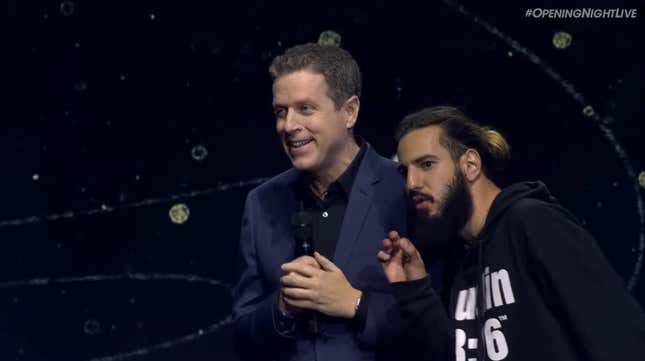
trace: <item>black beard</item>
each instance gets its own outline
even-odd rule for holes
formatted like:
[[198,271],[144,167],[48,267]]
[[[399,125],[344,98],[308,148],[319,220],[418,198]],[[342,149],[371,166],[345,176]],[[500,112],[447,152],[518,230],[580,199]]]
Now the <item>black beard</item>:
[[452,180],[448,186],[446,194],[441,201],[441,208],[436,216],[430,216],[426,209],[421,209],[416,212],[416,216],[415,223],[413,227],[413,237],[417,246],[422,253],[434,253],[438,251],[444,251],[458,246],[456,239],[460,236],[460,232],[464,227],[472,214],[473,208],[473,201],[465,179],[461,171],[456,170]]

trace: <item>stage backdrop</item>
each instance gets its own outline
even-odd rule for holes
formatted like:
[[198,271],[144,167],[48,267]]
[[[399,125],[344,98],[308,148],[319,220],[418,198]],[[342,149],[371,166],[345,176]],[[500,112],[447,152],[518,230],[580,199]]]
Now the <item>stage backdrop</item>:
[[645,243],[643,225],[644,162],[642,12],[634,19],[558,19],[530,17],[529,8],[636,8],[636,2],[542,1],[502,6],[478,1],[401,3],[373,1],[358,6],[345,2],[233,1],[6,1],[6,5],[8,24],[2,55],[4,65],[0,157],[2,161],[0,224],[0,360],[233,360],[230,287],[235,283],[240,216],[246,193],[260,182],[290,166],[276,139],[271,108],[271,85],[267,70],[272,58],[294,44],[318,41],[342,46],[355,56],[364,74],[364,92],[357,131],[384,156],[394,155],[393,129],[404,114],[430,105],[451,104],[464,108],[475,120],[502,130],[513,146],[513,161],[506,182],[541,179],[565,206],[572,210],[597,239],[608,258],[642,305],[645,298],[645,282],[640,277]]

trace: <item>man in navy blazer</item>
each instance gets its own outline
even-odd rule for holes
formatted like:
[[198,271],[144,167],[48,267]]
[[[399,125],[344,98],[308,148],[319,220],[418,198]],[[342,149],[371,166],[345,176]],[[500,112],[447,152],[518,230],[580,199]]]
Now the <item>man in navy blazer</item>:
[[[244,266],[240,279],[234,290],[234,318],[237,348],[242,356],[249,359],[310,360],[368,360],[388,358],[400,329],[400,316],[386,279],[375,256],[382,246],[382,241],[391,229],[406,230],[407,201],[404,184],[395,163],[378,155],[367,142],[352,133],[359,113],[361,83],[359,67],[349,53],[337,47],[306,44],[291,48],[273,61],[270,70],[273,80],[273,104],[278,136],[293,167],[251,191],[247,196],[242,223],[240,245]],[[307,214],[315,255],[299,255],[292,225],[293,215],[300,212]]]

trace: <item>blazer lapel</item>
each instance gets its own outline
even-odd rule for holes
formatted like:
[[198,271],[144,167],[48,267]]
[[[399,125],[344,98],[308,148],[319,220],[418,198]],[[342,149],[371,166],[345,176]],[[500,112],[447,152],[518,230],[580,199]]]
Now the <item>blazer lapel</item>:
[[291,218],[299,209],[299,203],[297,199],[297,190],[299,173],[293,169],[285,181],[283,185],[274,192],[269,193],[272,197],[263,202],[268,205],[266,210],[265,215],[269,220],[269,228],[275,233],[271,238],[273,243],[272,245],[278,254],[288,254],[291,260],[294,255],[295,243],[291,227]]
[[374,191],[374,186],[379,180],[377,166],[378,156],[367,143],[367,150],[354,182],[346,210],[334,256],[333,262],[340,268],[344,270],[352,251],[358,239],[373,201]]

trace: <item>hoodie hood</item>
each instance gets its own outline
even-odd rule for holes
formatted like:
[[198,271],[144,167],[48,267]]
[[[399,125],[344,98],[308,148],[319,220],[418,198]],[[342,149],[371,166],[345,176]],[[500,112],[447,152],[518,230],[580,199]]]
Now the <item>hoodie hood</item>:
[[559,204],[556,198],[550,194],[545,184],[540,181],[533,181],[531,182],[522,182],[513,184],[503,189],[496,197],[491,206],[481,233],[479,239],[485,238],[488,232],[500,218],[506,210],[518,201],[527,198],[537,199],[545,202]]

